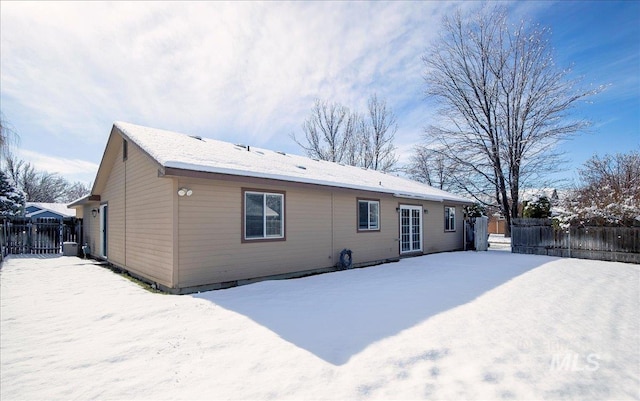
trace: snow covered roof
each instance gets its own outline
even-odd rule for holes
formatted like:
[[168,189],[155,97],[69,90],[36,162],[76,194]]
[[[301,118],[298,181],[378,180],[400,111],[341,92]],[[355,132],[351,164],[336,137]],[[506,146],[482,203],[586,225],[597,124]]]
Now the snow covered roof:
[[63,216],[74,217],[76,214],[75,210],[67,207],[67,204],[61,203],[52,203],[30,202],[26,202],[25,207],[33,206],[38,208],[40,210],[29,213],[26,214],[26,217],[31,217],[39,214],[44,211],[48,211],[59,214]]
[[249,177],[271,179],[384,193],[388,193],[398,197],[440,201],[449,201],[472,203],[470,200],[409,179],[377,171],[330,162],[243,145],[237,145],[213,139],[203,138],[121,122],[117,122],[113,125],[122,132],[124,136],[136,144],[163,167]]

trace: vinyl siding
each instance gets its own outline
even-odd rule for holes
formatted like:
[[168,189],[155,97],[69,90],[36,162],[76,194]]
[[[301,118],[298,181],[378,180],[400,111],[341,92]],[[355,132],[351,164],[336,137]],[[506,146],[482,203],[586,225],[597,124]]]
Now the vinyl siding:
[[[110,139],[111,143],[106,152],[118,153],[105,155],[105,160],[110,160],[112,166],[103,170],[107,176],[102,192],[98,194],[101,198],[100,204],[108,204],[107,238],[108,244],[107,261],[150,280],[169,287],[173,287],[173,182],[173,178],[159,178],[156,164],[136,146],[129,142],[127,159],[123,162],[122,151],[122,137],[113,133]],[[100,236],[99,227],[100,217],[92,218],[91,207],[84,206],[85,233],[94,255],[100,255]]]
[[[423,206],[427,208],[428,213],[423,215],[425,230],[424,246],[423,253],[432,253],[458,250],[462,250],[464,246],[463,239],[464,214],[462,206],[448,203],[426,202]],[[451,232],[445,231],[444,214],[444,206],[455,207],[456,209],[455,220],[456,230]]]
[[[101,194],[101,204],[108,204],[107,219],[107,259],[111,262],[122,266],[126,266],[125,257],[125,238],[124,234],[125,226],[125,165],[122,161],[122,146],[117,146],[117,156],[111,170],[105,185],[105,189]],[[99,255],[99,236],[95,238],[98,248],[95,248],[94,253]],[[101,216],[96,218],[98,226]]]
[[[334,204],[333,213],[335,240],[334,258],[337,262],[342,249],[352,249],[353,264],[365,263],[399,257],[398,236],[398,214],[395,209],[397,203],[391,195],[384,194],[373,194],[364,192],[346,191],[336,191],[333,196]],[[379,231],[364,231],[358,232],[358,199],[367,200],[380,200]]]
[[91,212],[93,208],[99,208],[99,202],[91,202],[78,209],[78,215],[82,218],[83,230],[83,246],[85,242],[89,246],[91,251],[90,254],[94,256],[98,256],[100,250],[99,247],[100,236],[99,229],[99,216],[93,217]]
[[[420,205],[429,212],[423,215],[423,253],[457,250],[462,248],[462,206],[456,206],[456,232],[444,232],[444,205],[436,202],[405,202],[390,195],[338,189],[281,184],[277,185],[265,180],[265,184],[249,184],[211,179],[179,178],[176,186],[190,188],[194,194],[189,197],[177,197],[178,223],[178,288],[233,281],[335,266],[343,249],[351,249],[354,264],[364,264],[399,257],[399,215],[396,209],[400,204]],[[243,210],[242,201],[243,188],[254,191],[285,191],[285,241],[242,241]],[[357,199],[380,200],[380,230],[361,232],[357,230]]]
[[122,164],[126,166],[126,185],[125,189],[126,209],[126,260],[125,267],[133,272],[140,274],[154,281],[169,287],[173,286],[173,204],[174,200],[173,179],[169,178],[159,178],[156,165],[134,145],[129,144],[127,161],[123,163],[121,158],[116,160],[116,164]]
[[[331,246],[331,194],[325,191],[313,191],[269,185],[245,185],[238,183],[212,180],[181,179],[178,184],[193,189],[193,196],[178,198],[179,226],[178,230],[179,256],[179,284],[184,287],[275,275],[329,266],[333,266]],[[285,191],[285,230],[286,240],[269,242],[254,241],[242,242],[242,188],[260,191]]]

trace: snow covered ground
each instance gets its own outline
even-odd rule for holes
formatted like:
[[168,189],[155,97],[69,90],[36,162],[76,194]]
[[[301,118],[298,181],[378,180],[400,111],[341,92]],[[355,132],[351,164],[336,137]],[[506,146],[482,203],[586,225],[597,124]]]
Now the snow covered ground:
[[88,261],[70,257],[44,258],[9,258],[0,270],[0,399],[518,399],[640,399],[640,288],[640,265],[516,254],[491,250],[487,252],[446,253],[406,259],[401,262],[286,281],[273,281],[189,296],[176,296],[150,293],[125,278]]
[[507,251],[511,252],[511,238],[509,237],[505,238],[504,234],[489,234],[489,245],[492,250],[500,250]]

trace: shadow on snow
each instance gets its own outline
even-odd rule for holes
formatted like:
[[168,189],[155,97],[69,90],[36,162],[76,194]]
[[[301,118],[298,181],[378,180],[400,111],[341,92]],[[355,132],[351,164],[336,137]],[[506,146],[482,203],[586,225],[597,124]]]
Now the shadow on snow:
[[284,281],[267,281],[226,290],[213,291],[192,295],[246,316],[290,342],[335,365],[341,365],[372,343],[394,335],[438,314],[467,303],[510,280],[549,261],[554,258],[489,251],[444,253],[406,259],[396,263]]

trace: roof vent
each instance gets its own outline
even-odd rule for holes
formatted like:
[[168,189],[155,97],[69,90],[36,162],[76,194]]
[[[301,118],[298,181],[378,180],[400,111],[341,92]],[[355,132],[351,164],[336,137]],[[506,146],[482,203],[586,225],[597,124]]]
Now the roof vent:
[[295,166],[300,169],[304,170],[308,169],[306,167],[301,165],[299,165]]
[[247,145],[241,144],[235,144],[234,146],[242,148],[247,149]]
[[190,137],[198,140],[203,141],[202,137],[201,136],[191,135],[190,136]]
[[287,155],[285,154],[287,153],[280,151],[275,152],[282,155]]

